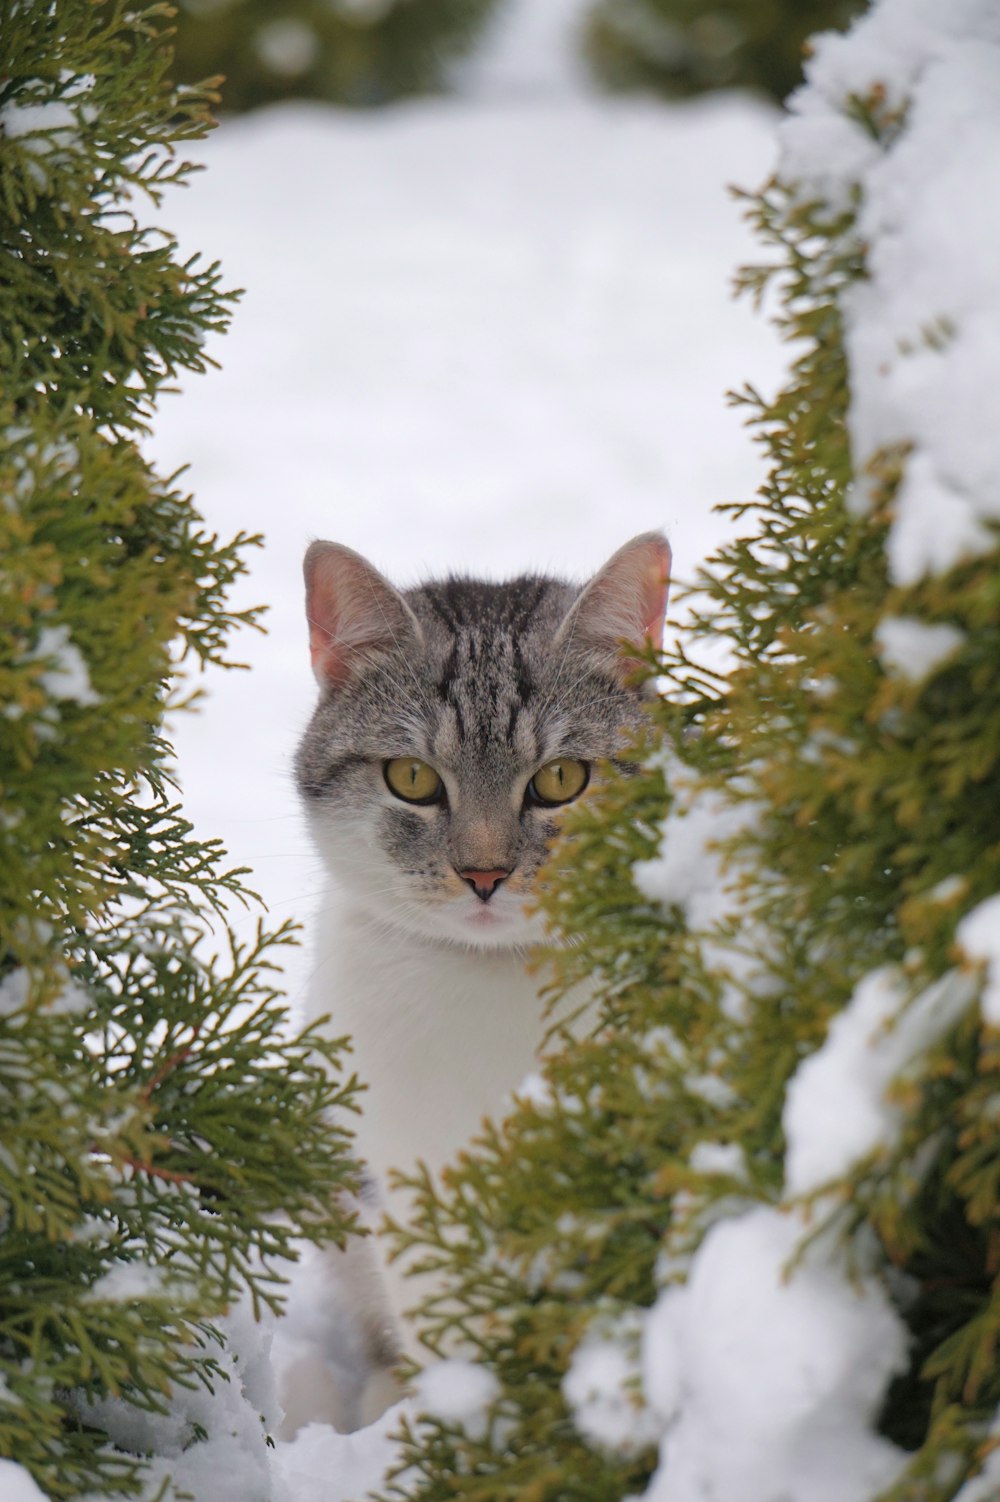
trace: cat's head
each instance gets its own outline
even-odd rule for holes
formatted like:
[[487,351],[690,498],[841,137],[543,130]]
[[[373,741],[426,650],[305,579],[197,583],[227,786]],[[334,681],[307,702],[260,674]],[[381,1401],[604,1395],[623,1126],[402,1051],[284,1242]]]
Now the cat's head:
[[622,642],[660,645],[671,552],[662,534],[649,532],[629,541],[584,587],[537,575],[497,584],[456,577],[399,592],[361,556],[337,543],[314,542],[305,556],[305,572],[311,658],[321,697],[296,755],[297,781],[320,852],[341,885],[370,917],[434,941],[489,948],[518,947],[541,938],[541,921],[524,910],[564,808],[586,790],[598,759],[615,756],[643,718],[642,692],[629,682],[635,666]]

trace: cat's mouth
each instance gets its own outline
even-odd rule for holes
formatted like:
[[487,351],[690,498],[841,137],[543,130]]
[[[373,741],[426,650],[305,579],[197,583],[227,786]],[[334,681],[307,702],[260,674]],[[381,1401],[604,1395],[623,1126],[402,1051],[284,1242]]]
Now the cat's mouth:
[[487,903],[469,893],[467,900],[455,897],[437,908],[433,926],[441,936],[453,942],[487,948],[521,948],[540,939],[541,935],[535,932],[536,924],[526,911],[522,901],[512,893],[497,892]]
[[465,921],[473,928],[485,929],[502,927],[509,922],[512,915],[504,915],[491,906],[478,905],[474,910],[465,913]]

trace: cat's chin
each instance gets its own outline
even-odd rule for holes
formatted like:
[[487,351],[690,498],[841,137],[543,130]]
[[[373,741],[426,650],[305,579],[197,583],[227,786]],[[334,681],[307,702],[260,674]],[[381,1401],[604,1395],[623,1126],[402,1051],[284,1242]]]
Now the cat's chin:
[[480,905],[477,910],[442,913],[444,933],[450,941],[477,948],[498,949],[523,949],[541,937],[533,923],[522,914],[505,914],[493,911],[491,907]]
[[433,944],[446,944],[466,949],[523,951],[542,942],[545,936],[541,920],[537,915],[529,916],[520,907],[512,904],[505,907],[456,901],[415,912],[401,919],[396,915],[395,924],[413,936]]

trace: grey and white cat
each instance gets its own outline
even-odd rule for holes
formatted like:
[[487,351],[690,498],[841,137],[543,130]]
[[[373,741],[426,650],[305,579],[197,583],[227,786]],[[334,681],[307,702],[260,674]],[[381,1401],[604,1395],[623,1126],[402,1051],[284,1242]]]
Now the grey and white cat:
[[[665,537],[648,532],[625,544],[585,586],[532,574],[499,584],[458,577],[399,591],[360,555],[336,543],[314,542],[305,556],[305,573],[311,657],[321,696],[296,756],[296,776],[311,830],[332,882],[317,925],[315,969],[309,1005],[313,1017],[330,1012],[334,1033],[353,1035],[356,1068],[367,1085],[357,1143],[379,1189],[382,1207],[405,1220],[407,1201],[386,1186],[389,1168],[411,1169],[420,1159],[435,1173],[467,1143],[486,1115],[499,1116],[535,1062],[544,1027],[535,981],[525,970],[525,957],[543,935],[541,920],[530,908],[534,882],[559,828],[560,812],[598,778],[600,758],[613,758],[640,723],[644,711],[624,641],[638,648],[661,641],[670,559]],[[390,1267],[379,1282],[364,1243],[347,1256],[369,1364],[390,1363],[401,1310],[418,1296]]]

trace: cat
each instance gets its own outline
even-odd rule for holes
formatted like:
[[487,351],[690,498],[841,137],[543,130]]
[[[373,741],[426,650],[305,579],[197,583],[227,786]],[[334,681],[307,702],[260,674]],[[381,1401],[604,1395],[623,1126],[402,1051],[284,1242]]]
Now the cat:
[[[645,689],[635,686],[635,655],[650,643],[660,646],[671,559],[666,538],[654,531],[628,541],[585,586],[535,574],[496,584],[459,576],[398,591],[363,557],[342,545],[317,540],[307,549],[304,566],[311,659],[321,696],[295,756],[296,779],[313,838],[332,882],[319,919],[310,1015],[330,1014],[332,1033],[352,1035],[355,1067],[366,1084],[357,1144],[374,1182],[379,1208],[406,1220],[407,1196],[388,1187],[388,1171],[422,1161],[435,1173],[470,1140],[485,1116],[500,1117],[536,1061],[544,1028],[536,981],[526,972],[525,957],[544,936],[542,920],[530,907],[534,882],[558,831],[561,812],[600,779],[599,759],[614,758],[642,721]],[[415,1338],[401,1311],[416,1298],[393,1264],[377,1272],[369,1239],[356,1241],[333,1276],[361,1334],[361,1366],[382,1374]],[[358,1393],[345,1427],[363,1420]],[[298,1388],[315,1389],[315,1376],[302,1371]]]

